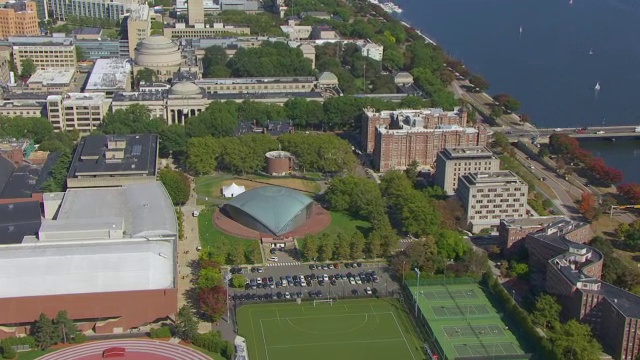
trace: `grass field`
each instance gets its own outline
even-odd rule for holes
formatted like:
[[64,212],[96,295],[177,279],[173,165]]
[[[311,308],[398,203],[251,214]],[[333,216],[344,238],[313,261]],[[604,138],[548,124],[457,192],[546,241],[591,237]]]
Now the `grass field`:
[[[239,238],[225,233],[218,229],[218,227],[213,224],[213,215],[216,209],[213,207],[207,207],[201,211],[198,220],[198,227],[201,247],[214,249],[220,252],[227,252],[231,247],[240,246],[244,248],[245,253],[250,252],[251,247],[256,255],[260,254],[259,245],[260,247],[258,240],[252,240]],[[247,264],[261,262],[259,258],[252,261],[247,261]]]
[[299,190],[307,193],[311,195],[320,192],[320,186],[317,182],[303,179],[284,177],[286,178],[275,178],[259,176],[246,176],[241,178],[226,174],[212,176],[204,176],[196,178],[195,190],[198,195],[211,198],[223,198],[221,194],[222,187],[235,183],[241,186],[245,186],[246,190],[258,187],[273,185],[281,186]]
[[291,304],[247,305],[238,309],[239,334],[247,339],[250,360],[337,360],[341,359],[360,360],[421,360],[425,358],[422,349],[423,343],[408,315],[397,301],[389,299],[360,299],[358,300],[339,300],[332,305],[328,303],[319,303],[314,307],[313,302],[308,301],[301,304]]
[[477,284],[466,284],[464,285],[430,285],[410,288],[412,295],[418,294],[418,306],[426,319],[440,348],[437,352],[441,355],[442,351],[448,360],[457,358],[455,357],[524,354],[521,345],[491,304],[481,287]]

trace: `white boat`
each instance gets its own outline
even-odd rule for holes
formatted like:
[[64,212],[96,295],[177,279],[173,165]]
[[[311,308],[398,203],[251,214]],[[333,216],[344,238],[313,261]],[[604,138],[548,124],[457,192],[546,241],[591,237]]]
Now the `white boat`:
[[519,33],[522,34],[523,30],[523,26],[521,25],[519,29]]
[[382,8],[385,11],[389,13],[402,13],[403,10],[398,6],[395,4],[391,2],[384,2],[386,3],[379,4]]
[[589,55],[593,55],[593,49],[590,49],[589,51]]
[[595,91],[600,91],[601,87],[599,82],[598,81],[594,88]]
[[573,5],[573,0],[570,0],[569,3],[569,5]]

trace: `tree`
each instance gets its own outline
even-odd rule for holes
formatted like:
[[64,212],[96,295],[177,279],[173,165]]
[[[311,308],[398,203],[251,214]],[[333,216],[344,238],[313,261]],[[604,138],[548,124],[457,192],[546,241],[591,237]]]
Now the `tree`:
[[580,212],[584,215],[587,219],[592,220],[594,219],[597,212],[596,201],[594,196],[590,191],[586,190],[581,194],[581,199],[579,207]]
[[223,279],[220,269],[210,268],[204,268],[199,271],[198,275],[197,286],[201,289],[210,289],[220,285]]
[[456,259],[462,256],[466,253],[471,250],[469,246],[464,241],[461,235],[455,231],[447,230],[441,230],[436,236],[436,243],[439,254],[446,259]]
[[215,287],[201,289],[199,293],[199,301],[200,309],[211,318],[212,321],[217,321],[227,311],[227,293],[225,287],[220,285],[213,286]]
[[67,311],[62,310],[58,312],[55,319],[53,323],[57,333],[59,334],[59,338],[65,343],[70,342],[75,336],[78,331],[76,326],[72,320],[68,316]]
[[640,204],[640,184],[634,183],[628,183],[626,184],[622,184],[617,186],[617,190],[619,194],[620,194],[624,197],[628,204]]
[[350,258],[350,251],[351,253],[349,237],[343,232],[339,232],[336,237],[334,244],[334,258],[340,260],[346,260]]
[[212,137],[208,136],[208,137],[188,139],[187,145],[186,166],[189,171],[198,175],[211,174],[217,167],[217,160],[221,151],[220,146],[218,141]]
[[602,348],[598,342],[594,338],[589,325],[581,323],[573,319],[564,324],[560,324],[556,327],[549,337],[553,346],[554,353],[561,359],[574,360],[595,360],[599,359]]
[[469,78],[469,83],[470,83],[474,86],[482,91],[486,90],[489,88],[489,84],[482,76],[475,74]]
[[308,235],[303,238],[301,249],[300,249],[304,258],[308,261],[314,261],[318,256],[318,249],[319,245],[317,237],[314,235]]
[[47,317],[44,313],[41,313],[33,328],[33,335],[38,345],[39,349],[43,350],[58,342],[59,340],[59,333],[56,332],[56,329],[51,319]]
[[41,187],[42,190],[48,192],[61,192],[66,190],[66,179],[69,168],[72,160],[72,156],[70,151],[65,151],[60,154],[59,155],[57,160],[51,168],[49,172],[49,177]]
[[533,323],[538,326],[545,328],[551,328],[553,324],[559,321],[560,313],[562,309],[561,305],[557,302],[556,298],[548,294],[542,294],[537,297],[531,316]]
[[123,109],[119,109],[111,113],[107,113],[104,117],[99,129],[105,134],[142,134],[147,133],[158,134],[166,125],[166,121],[161,118],[152,118],[150,109],[147,106],[139,104],[135,104]]
[[205,77],[218,78],[230,77],[229,76],[231,72],[226,66],[228,60],[227,55],[225,49],[221,46],[212,46],[205,49],[205,54],[202,60],[203,64],[203,73]]
[[521,278],[526,278],[529,274],[529,268],[528,264],[512,260],[509,264],[509,272],[511,276]]
[[158,174],[160,182],[163,184],[175,206],[180,206],[185,204],[189,199],[191,191],[191,185],[187,176],[183,173],[177,170],[173,170],[169,168],[165,168],[160,170]]
[[237,275],[233,275],[231,281],[232,287],[240,289],[240,288],[244,288],[244,286],[246,282],[246,278],[242,275],[236,274]]
[[199,321],[193,316],[191,308],[187,305],[183,305],[179,310],[176,316],[176,322],[175,327],[177,335],[181,339],[187,341],[192,341],[198,333]]
[[327,233],[323,233],[325,234],[320,235],[318,250],[318,260],[323,261],[330,260],[334,258],[334,243],[335,239],[334,236]]
[[[240,244],[236,242],[234,242],[230,247],[229,251],[228,252],[228,263],[232,264],[237,265],[244,263],[245,259],[245,251],[244,247]],[[244,286],[244,281],[243,284]]]
[[2,358],[7,359],[14,359],[18,356],[16,350],[10,345],[6,344],[1,347],[0,346],[0,351],[2,354]]
[[80,62],[80,61],[84,61],[88,59],[88,57],[85,51],[80,47],[76,45],[75,50],[76,60]]
[[350,237],[349,236],[350,242],[350,259],[353,260],[362,259],[364,256],[364,252],[366,245],[366,240],[363,234],[358,231],[354,231]]
[[28,58],[26,58],[21,60],[21,68],[20,77],[24,79],[28,78],[32,75],[37,71],[37,69],[32,59]]
[[238,118],[237,105],[234,103],[229,103],[211,102],[205,111],[190,119],[186,124],[186,132],[189,137],[203,137],[209,135],[216,137],[226,137],[233,136],[238,126]]
[[138,86],[143,82],[147,84],[151,84],[157,81],[158,78],[157,75],[153,69],[147,68],[145,66],[145,68],[138,70],[135,75],[135,80],[136,86]]
[[159,156],[166,158],[170,156],[181,163],[186,155],[187,143],[188,139],[185,127],[179,124],[173,124],[167,127],[163,127],[160,131]]

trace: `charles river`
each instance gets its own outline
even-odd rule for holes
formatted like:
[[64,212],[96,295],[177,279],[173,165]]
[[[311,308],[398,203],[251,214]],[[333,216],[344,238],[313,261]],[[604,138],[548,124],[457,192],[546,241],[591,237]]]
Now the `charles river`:
[[[536,126],[545,128],[608,125],[640,125],[640,36],[640,0],[394,0],[404,11],[400,17],[419,29],[439,44],[451,55],[464,61],[469,69],[484,76],[491,85],[490,94],[509,93],[522,102],[522,112],[530,115]],[[608,164],[624,171],[624,181],[640,182],[640,140],[613,142],[602,141],[583,142],[583,146],[606,160]],[[600,92],[594,89],[599,82]]]

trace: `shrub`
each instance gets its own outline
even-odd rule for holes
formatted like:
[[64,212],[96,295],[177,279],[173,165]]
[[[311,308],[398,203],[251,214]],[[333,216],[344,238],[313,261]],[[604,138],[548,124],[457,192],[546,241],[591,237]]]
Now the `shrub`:
[[234,357],[234,345],[230,342],[225,340],[222,344],[222,348],[220,353],[224,358],[228,360],[232,360]]
[[79,344],[83,343],[87,341],[87,336],[83,333],[79,332],[74,336],[73,341],[74,343]]
[[224,341],[221,339],[221,335],[219,331],[211,331],[204,334],[198,334],[193,340],[193,344],[197,346],[205,349],[211,352],[220,353],[222,349]]
[[167,326],[162,326],[162,327],[155,329],[151,329],[150,333],[150,337],[153,338],[168,338],[172,337],[171,329]]
[[5,359],[12,359],[16,358],[17,354],[17,353],[12,346],[7,345],[3,345],[2,348],[2,357]]

